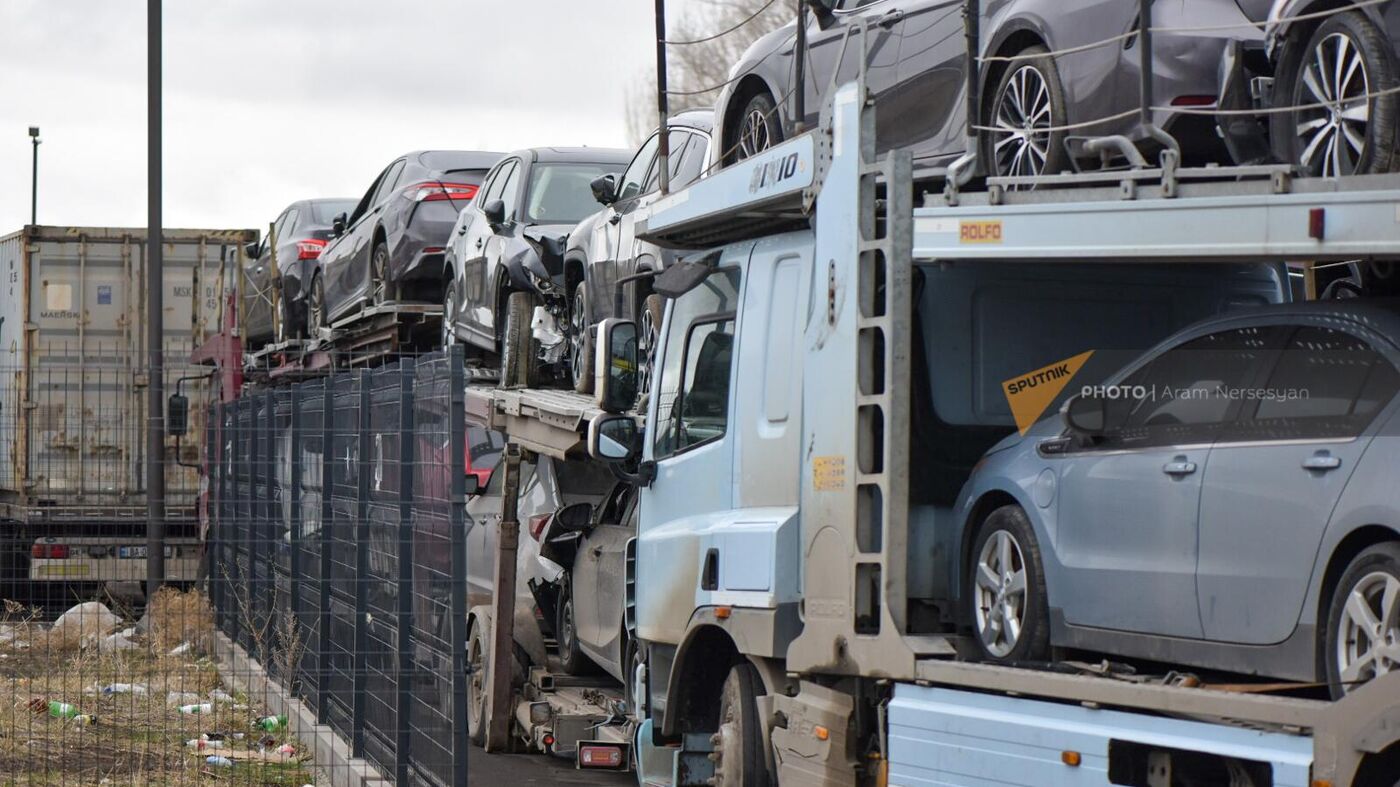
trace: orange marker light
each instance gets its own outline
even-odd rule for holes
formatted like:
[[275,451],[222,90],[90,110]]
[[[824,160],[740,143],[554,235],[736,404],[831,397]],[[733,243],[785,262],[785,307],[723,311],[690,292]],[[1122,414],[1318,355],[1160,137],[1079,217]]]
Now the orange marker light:
[[829,738],[829,730],[823,726],[818,725],[814,727],[814,734],[817,739],[823,741],[827,741]]
[[726,619],[730,617],[732,612],[732,608],[728,606],[720,606],[715,608],[715,617],[718,619]]
[[1061,757],[1063,763],[1074,768],[1080,766],[1082,759],[1080,752],[1067,750],[1062,752]]
[[1329,780],[1323,779],[1314,779],[1311,783],[1311,787],[1333,787],[1333,782]]

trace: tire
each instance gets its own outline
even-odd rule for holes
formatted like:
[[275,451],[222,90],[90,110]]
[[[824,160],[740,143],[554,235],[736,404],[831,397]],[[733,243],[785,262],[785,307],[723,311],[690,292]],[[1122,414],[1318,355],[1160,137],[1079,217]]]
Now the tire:
[[[1045,660],[1049,654],[1049,626],[1048,603],[1040,550],[1027,515],[1018,505],[1007,505],[993,511],[981,524],[970,552],[965,574],[967,611],[978,650],[986,660],[1005,662]],[[1007,620],[1016,621],[1016,632],[1008,632]]]
[[[1400,669],[1400,663],[1374,653],[1374,648],[1400,640],[1400,579],[1400,543],[1391,542],[1374,545],[1355,557],[1344,572],[1329,603],[1323,647],[1327,682],[1334,698],[1340,698],[1352,688],[1382,673]],[[1389,609],[1385,603],[1388,595],[1390,599]],[[1364,618],[1369,625],[1360,625]]]
[[767,787],[776,783],[767,765],[763,735],[755,698],[765,694],[761,680],[755,668],[745,661],[731,668],[721,690],[718,729],[715,736],[715,774],[713,783],[719,787]]
[[395,297],[395,288],[389,278],[389,252],[386,243],[381,240],[374,248],[371,260],[371,304],[377,306],[393,301]]
[[727,136],[724,152],[726,164],[734,164],[782,142],[784,135],[773,98],[766,92],[761,92],[748,98],[741,110],[734,118],[734,126]]
[[308,323],[307,308],[305,301],[299,306],[284,296],[279,299],[279,307],[280,315],[277,339],[278,343],[294,340],[305,339],[308,335]]
[[307,324],[309,333],[316,332],[322,328],[329,327],[326,310],[323,278],[319,272],[314,275],[308,296],[307,309]]
[[480,622],[474,622],[470,631],[467,648],[467,663],[471,671],[468,680],[467,715],[468,732],[471,743],[479,747],[484,747],[486,732],[486,702],[488,687],[486,666],[488,661],[489,639]]
[[[1323,106],[1272,115],[1271,133],[1285,161],[1299,166],[1307,175],[1328,177],[1343,175],[1390,172],[1396,169],[1397,122],[1400,118],[1400,95],[1391,94],[1364,101],[1357,99],[1347,101],[1346,96],[1363,96],[1395,87],[1397,75],[1385,36],[1361,12],[1351,11],[1328,17],[1305,41],[1294,39],[1282,59],[1287,76],[1278,94],[1288,107],[1331,103],[1340,83],[1342,100],[1334,107]],[[1355,63],[1359,67],[1349,67],[1339,81],[1335,75],[1338,52],[1344,63]],[[1318,81],[1324,72],[1332,72],[1333,79]]]
[[592,392],[595,354],[595,335],[589,319],[590,311],[587,296],[586,282],[580,281],[576,286],[570,304],[570,372],[574,390],[579,393],[587,394]]
[[559,600],[556,609],[555,635],[561,668],[570,675],[591,675],[596,669],[590,660],[579,648],[573,611],[573,601],[571,587],[566,577],[561,583]]
[[1067,125],[1067,100],[1056,64],[1044,46],[1034,45],[1019,52],[1018,56],[1032,59],[1011,61],[983,113],[988,127],[1009,129],[984,135],[983,157],[988,173],[995,176],[1028,176],[1058,173],[1070,167],[1070,161],[1064,145],[1067,132],[1049,130]]
[[641,308],[638,313],[638,335],[641,342],[640,353],[642,367],[639,383],[639,398],[643,398],[649,393],[651,381],[657,360],[656,353],[659,344],[663,313],[663,303],[660,295],[650,294],[644,300]]
[[509,293],[506,303],[506,319],[501,345],[501,384],[505,387],[531,387],[535,383],[538,352],[538,344],[532,334],[530,323],[535,304],[532,295],[524,292]]
[[626,636],[622,661],[624,698],[627,705],[629,714],[636,716],[639,705],[639,699],[644,691],[638,684],[637,678],[638,670],[645,662],[645,652],[638,644],[634,637]]
[[449,348],[458,343],[455,331],[456,311],[456,297],[452,281],[448,280],[443,284],[444,296],[443,303],[442,326],[440,337],[440,347],[444,349]]

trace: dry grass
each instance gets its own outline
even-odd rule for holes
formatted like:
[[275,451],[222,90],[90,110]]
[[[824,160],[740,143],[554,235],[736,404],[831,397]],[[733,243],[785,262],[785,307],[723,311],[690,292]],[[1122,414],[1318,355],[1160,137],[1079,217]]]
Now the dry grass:
[[[17,633],[14,641],[0,642],[0,785],[179,785],[212,783],[246,785],[302,785],[314,781],[301,762],[239,763],[231,768],[210,768],[203,760],[214,751],[196,752],[184,743],[205,733],[224,733],[233,752],[255,751],[262,732],[253,730],[252,721],[266,713],[264,708],[246,706],[246,697],[234,696],[238,703],[213,703],[213,714],[184,715],[166,701],[169,692],[190,692],[208,703],[210,691],[221,686],[217,669],[207,655],[213,632],[212,610],[202,594],[163,590],[150,604],[150,630],[134,649],[114,652],[79,646],[76,637],[50,637],[28,612],[10,607],[0,621]],[[94,715],[97,723],[87,726],[29,710],[34,699],[62,701],[76,705],[80,713]],[[144,694],[101,694],[100,689],[113,683],[142,684],[148,689]],[[195,646],[188,652],[172,657],[170,650],[187,641]],[[232,740],[232,733],[245,733],[244,740]]]

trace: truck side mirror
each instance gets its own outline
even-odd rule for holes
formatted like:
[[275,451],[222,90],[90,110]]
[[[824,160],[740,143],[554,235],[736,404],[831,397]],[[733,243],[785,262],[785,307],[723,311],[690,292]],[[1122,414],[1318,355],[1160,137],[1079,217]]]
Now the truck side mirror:
[[603,205],[611,205],[617,200],[616,185],[616,174],[609,173],[594,178],[590,183],[590,188],[596,201]]
[[1081,436],[1094,437],[1102,435],[1105,431],[1107,410],[1105,400],[1100,397],[1087,397],[1081,394],[1067,400],[1061,410],[1062,417],[1069,430]]
[[588,453],[594,458],[604,462],[615,463],[628,463],[638,454],[638,441],[640,434],[636,422],[630,416],[614,415],[595,419],[589,424],[588,443]]
[[189,404],[188,399],[184,394],[175,393],[168,398],[167,409],[166,427],[167,436],[182,437],[188,432],[188,414]]
[[610,318],[602,321],[598,327],[597,355],[595,361],[595,388],[598,406],[607,413],[625,413],[634,406],[640,389],[640,370],[637,326],[632,320]]

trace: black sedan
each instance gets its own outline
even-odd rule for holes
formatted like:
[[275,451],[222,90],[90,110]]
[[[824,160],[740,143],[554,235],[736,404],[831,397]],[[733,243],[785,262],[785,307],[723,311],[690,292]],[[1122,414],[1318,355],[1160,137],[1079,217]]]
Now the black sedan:
[[402,156],[385,167],[350,214],[335,217],[332,240],[321,254],[321,273],[312,280],[310,290],[311,312],[320,315],[319,325],[327,325],[357,309],[398,301],[437,303],[441,300],[444,251],[456,216],[472,200],[487,171],[501,156],[497,153],[470,151],[418,151]]
[[[319,268],[319,257],[331,236],[334,216],[354,209],[355,199],[303,199],[288,206],[271,226],[271,234],[246,250],[252,266],[247,275],[248,284],[244,291],[244,312],[242,326],[246,337],[253,342],[267,341],[275,336],[278,341],[308,337],[307,286]],[[274,329],[273,310],[273,288],[278,288],[276,301],[279,318]]]
[[[461,214],[452,233],[442,280],[444,345],[461,340],[487,354],[501,356],[502,373],[507,380],[525,381],[540,362],[558,365],[566,348],[563,331],[568,306],[564,286],[563,255],[567,236],[578,222],[598,209],[591,183],[605,174],[620,171],[633,156],[629,150],[602,148],[533,148],[510,153],[487,175],[481,195]],[[545,307],[543,324],[532,326],[537,306]]]

